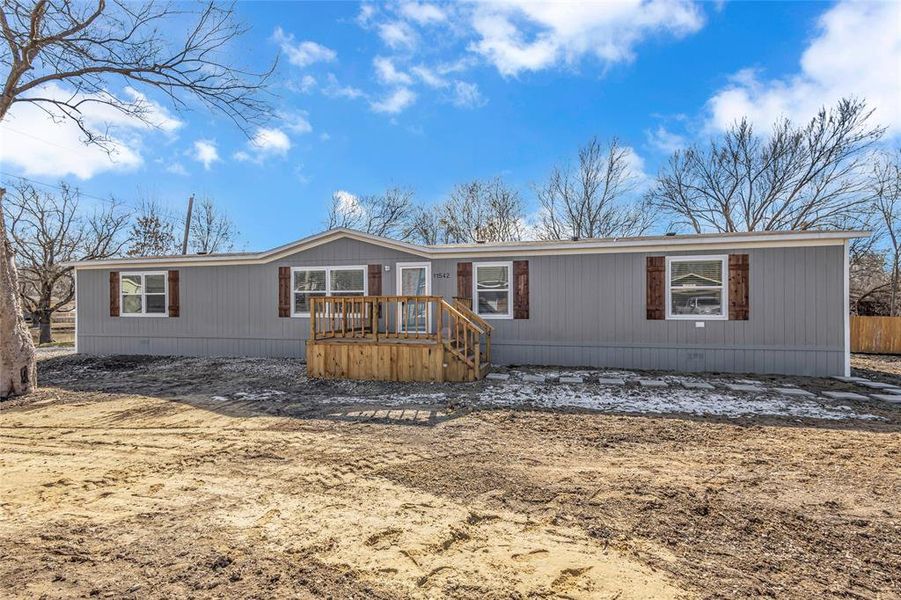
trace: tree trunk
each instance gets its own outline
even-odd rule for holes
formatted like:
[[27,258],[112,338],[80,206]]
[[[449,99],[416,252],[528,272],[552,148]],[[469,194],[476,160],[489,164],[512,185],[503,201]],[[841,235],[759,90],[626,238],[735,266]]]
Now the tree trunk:
[[52,336],[51,321],[52,315],[48,312],[41,312],[39,318],[39,344],[47,344],[52,343]]
[[0,335],[0,399],[4,399],[17,395],[24,395],[30,393],[36,385],[36,368],[35,351],[31,335],[25,322],[19,297],[18,276],[11,247],[6,236],[3,206],[4,189],[0,188]]
[[893,262],[892,277],[892,287],[890,299],[890,307],[889,316],[895,316],[897,303],[897,293],[899,270],[899,252],[896,250]]

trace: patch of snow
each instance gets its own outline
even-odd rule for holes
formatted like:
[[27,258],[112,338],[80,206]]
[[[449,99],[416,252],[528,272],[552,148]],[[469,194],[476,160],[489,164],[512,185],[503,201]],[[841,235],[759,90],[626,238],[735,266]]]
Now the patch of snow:
[[242,400],[253,401],[262,401],[275,399],[286,394],[285,391],[265,389],[254,392],[238,392],[234,394],[235,398]]
[[322,404],[376,404],[382,406],[398,406],[432,404],[439,404],[447,400],[447,393],[419,393],[417,394],[386,394],[370,396],[333,396],[321,398],[318,402]]
[[507,384],[489,387],[480,393],[479,400],[486,405],[500,407],[577,408],[607,412],[650,414],[682,413],[701,416],[705,415],[732,418],[748,416],[778,416],[812,418],[834,420],[853,418],[866,419],[877,419],[872,415],[855,413],[849,407],[836,409],[808,399],[769,397],[746,398],[725,394],[688,390],[658,390],[638,388],[631,393],[625,393],[620,389],[595,388],[591,390],[564,386],[544,387],[539,389],[534,386],[519,384]]

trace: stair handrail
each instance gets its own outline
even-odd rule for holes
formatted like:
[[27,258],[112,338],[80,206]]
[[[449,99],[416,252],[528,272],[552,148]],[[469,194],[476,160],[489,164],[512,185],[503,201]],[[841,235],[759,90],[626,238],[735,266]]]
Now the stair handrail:
[[460,298],[454,297],[454,306],[466,315],[469,319],[477,322],[481,326],[485,333],[491,333],[495,328],[484,319],[476,313],[465,303]]

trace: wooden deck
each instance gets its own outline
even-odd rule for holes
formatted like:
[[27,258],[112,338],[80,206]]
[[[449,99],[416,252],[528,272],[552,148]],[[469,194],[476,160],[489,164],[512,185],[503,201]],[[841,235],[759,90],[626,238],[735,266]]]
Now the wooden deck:
[[439,296],[333,296],[312,298],[310,335],[307,344],[307,370],[311,377],[390,381],[470,381],[481,379],[489,370],[491,326],[460,302],[449,303]]

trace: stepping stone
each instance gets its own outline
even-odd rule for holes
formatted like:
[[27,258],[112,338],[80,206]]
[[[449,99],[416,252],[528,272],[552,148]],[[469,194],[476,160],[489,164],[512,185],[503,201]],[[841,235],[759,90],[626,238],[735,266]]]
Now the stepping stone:
[[831,379],[847,383],[849,383],[868,381],[865,378],[853,376],[832,376]]
[[505,381],[509,380],[510,375],[506,373],[495,373],[493,372],[486,375],[486,379],[490,380],[501,381]]
[[794,396],[799,396],[810,397],[815,395],[808,391],[799,388],[793,387],[779,387],[774,389],[774,391],[783,395]]
[[867,400],[868,398],[860,394],[855,393],[851,392],[831,391],[827,391],[822,394],[829,398],[837,400]]
[[866,381],[859,381],[861,382],[856,382],[857,384],[868,388],[881,390],[886,389],[896,389],[897,386],[890,384],[878,382]]
[[901,396],[892,394],[871,394],[871,397],[875,399],[895,404],[901,404]]
[[655,388],[668,387],[668,385],[665,381],[661,380],[641,379],[637,381],[641,387],[651,387]]
[[536,383],[545,383],[545,377],[541,375],[536,375],[528,374],[523,376],[523,381],[527,382]]
[[682,384],[686,389],[707,390],[715,390],[714,386],[708,383],[700,382],[683,382]]
[[744,384],[726,384],[727,389],[732,391],[747,392],[763,392],[765,388],[763,388],[758,385]]
[[620,378],[598,378],[598,383],[602,385],[624,385],[625,381]]
[[562,376],[558,379],[560,383],[579,384],[583,383],[583,378],[578,376]]

